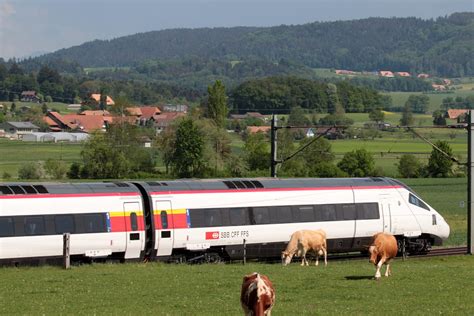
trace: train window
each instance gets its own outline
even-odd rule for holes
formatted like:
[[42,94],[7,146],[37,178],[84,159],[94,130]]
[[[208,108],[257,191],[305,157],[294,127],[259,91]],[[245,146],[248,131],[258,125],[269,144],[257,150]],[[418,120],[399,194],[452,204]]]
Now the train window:
[[[338,220],[355,220],[356,218],[356,209],[355,204],[340,204],[336,207],[338,215],[337,216]],[[342,214],[342,218],[341,216]]]
[[378,219],[380,218],[378,206],[378,203],[360,203],[356,204],[357,215],[357,219],[359,220],[366,219]]
[[224,226],[230,226],[230,220],[229,209],[225,208],[221,209],[220,208],[221,216],[221,225]]
[[270,222],[269,217],[269,213],[268,208],[264,207],[256,207],[258,208],[253,208],[254,221],[256,225],[265,224],[269,224]]
[[229,208],[230,225],[235,226],[245,225],[249,224],[248,217],[248,213],[247,208],[231,208],[230,210]]
[[191,227],[205,227],[204,222],[204,210],[196,209],[192,210],[189,210],[190,216]]
[[164,210],[163,209],[160,213],[160,217],[162,225],[162,229],[167,229],[168,227],[168,219],[167,212]]
[[107,230],[103,214],[85,214],[83,215],[84,225],[84,229],[85,233],[91,233],[106,232]]
[[427,210],[429,211],[430,210],[428,206],[422,201],[414,195],[410,193],[409,198],[409,202],[412,204]]
[[137,215],[135,212],[132,212],[130,215],[131,230],[134,231],[138,230],[138,226]]
[[336,214],[336,210],[335,205],[331,205],[327,204],[329,205],[317,205],[316,209],[320,212],[321,217],[321,221],[336,221],[337,219]]
[[16,185],[12,185],[11,187],[10,185],[11,190],[16,194],[25,194],[25,192],[20,186]]
[[313,206],[296,206],[299,212],[299,222],[311,222],[315,221],[314,211]]
[[34,186],[27,185],[23,185],[22,188],[27,192],[25,193],[32,194],[37,194],[37,191],[32,187]]
[[74,227],[75,227],[74,223],[74,219],[73,215],[57,215],[54,217],[55,227],[55,231],[57,234],[68,233],[74,233],[75,231]]
[[13,191],[7,186],[0,186],[0,191],[1,193],[6,195],[13,194]]
[[437,221],[436,216],[435,214],[432,214],[432,225],[437,225]]
[[33,186],[36,190],[37,192],[41,194],[48,193],[47,189],[42,185],[33,185]]
[[206,210],[205,219],[205,227],[209,227],[220,226],[222,225],[222,218],[221,214],[220,209],[208,209]]
[[0,237],[4,237],[13,236],[14,234],[14,230],[13,219],[10,217],[0,217]]
[[43,235],[45,232],[44,217],[42,216],[30,216],[24,218],[24,229],[25,235]]
[[291,207],[289,206],[279,206],[274,208],[274,213],[272,217],[272,223],[290,223],[293,221],[292,216]]

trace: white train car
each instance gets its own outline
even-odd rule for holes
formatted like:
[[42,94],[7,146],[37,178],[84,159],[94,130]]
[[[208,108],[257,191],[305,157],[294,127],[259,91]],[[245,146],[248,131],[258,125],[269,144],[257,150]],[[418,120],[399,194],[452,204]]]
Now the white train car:
[[181,256],[181,260],[200,258],[206,254],[210,258],[238,259],[243,257],[244,247],[248,258],[278,257],[294,231],[302,229],[323,229],[327,232],[329,252],[364,251],[374,233],[383,231],[394,234],[409,253],[423,253],[429,251],[432,245],[440,245],[449,235],[449,226],[440,214],[424,202],[409,188],[396,180],[385,178],[342,178],[338,179],[283,179],[183,180],[143,184],[151,199],[155,216],[155,253],[158,258],[169,256]]
[[121,186],[111,183],[82,183],[74,184],[56,183],[34,184],[14,184],[0,184],[0,262],[17,263],[23,262],[40,263],[62,258],[63,252],[63,233],[70,233],[70,254],[73,259],[95,259],[99,258],[138,259],[144,255],[145,237],[142,196],[136,186],[125,184]]
[[88,183],[0,184],[0,263],[16,263],[24,261],[41,262],[61,258],[63,250],[62,233],[70,233],[71,257],[78,260],[104,258],[127,260],[215,261],[243,258],[245,252],[248,258],[278,258],[294,230],[323,228],[327,232],[329,252],[364,251],[373,233],[382,231],[394,234],[409,253],[423,253],[429,251],[432,245],[438,245],[449,236],[449,227],[443,217],[401,182],[387,178],[289,179],[254,179],[177,180],[167,181],[104,183]]

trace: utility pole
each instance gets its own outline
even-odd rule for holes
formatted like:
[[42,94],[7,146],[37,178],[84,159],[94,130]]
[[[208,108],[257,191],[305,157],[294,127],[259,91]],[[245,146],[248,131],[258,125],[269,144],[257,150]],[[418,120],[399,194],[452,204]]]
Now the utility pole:
[[474,124],[474,119],[473,110],[470,110],[468,116],[468,213],[467,220],[468,224],[467,241],[467,254],[474,254],[474,212],[474,204],[473,200],[474,194],[474,183],[473,178],[474,166],[473,162],[474,154],[474,140],[473,136]]
[[278,161],[277,160],[277,125],[277,119],[273,113],[271,123],[271,177],[277,178],[277,173],[276,169]]

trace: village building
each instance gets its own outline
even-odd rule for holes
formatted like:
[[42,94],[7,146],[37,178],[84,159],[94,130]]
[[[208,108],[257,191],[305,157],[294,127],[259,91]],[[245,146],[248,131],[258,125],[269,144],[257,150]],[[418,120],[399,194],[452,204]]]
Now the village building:
[[394,77],[394,75],[392,71],[379,71],[379,76],[386,77]]
[[32,91],[24,91],[22,92],[20,97],[20,101],[25,102],[32,102],[39,103],[40,101],[40,99],[37,95],[36,91],[30,90]]
[[17,122],[7,121],[2,124],[2,129],[4,132],[4,137],[6,137],[12,139],[22,139],[24,135],[33,133],[34,132],[38,132],[40,128],[34,124],[30,122]]

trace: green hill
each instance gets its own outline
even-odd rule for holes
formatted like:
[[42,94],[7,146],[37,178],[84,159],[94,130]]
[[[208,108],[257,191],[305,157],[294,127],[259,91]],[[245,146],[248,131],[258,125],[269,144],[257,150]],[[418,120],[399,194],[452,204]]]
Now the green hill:
[[175,60],[190,59],[235,61],[260,59],[276,63],[297,63],[310,68],[332,68],[358,70],[379,70],[408,71],[414,73],[425,72],[435,75],[458,77],[474,74],[474,12],[465,12],[435,19],[425,20],[418,18],[372,18],[357,20],[329,22],[317,22],[300,25],[284,25],[272,27],[246,27],[183,29],[173,29],[141,33],[109,40],[97,40],[25,61],[25,64],[51,63],[58,60],[77,62],[83,67],[126,67],[135,66],[149,60]]

